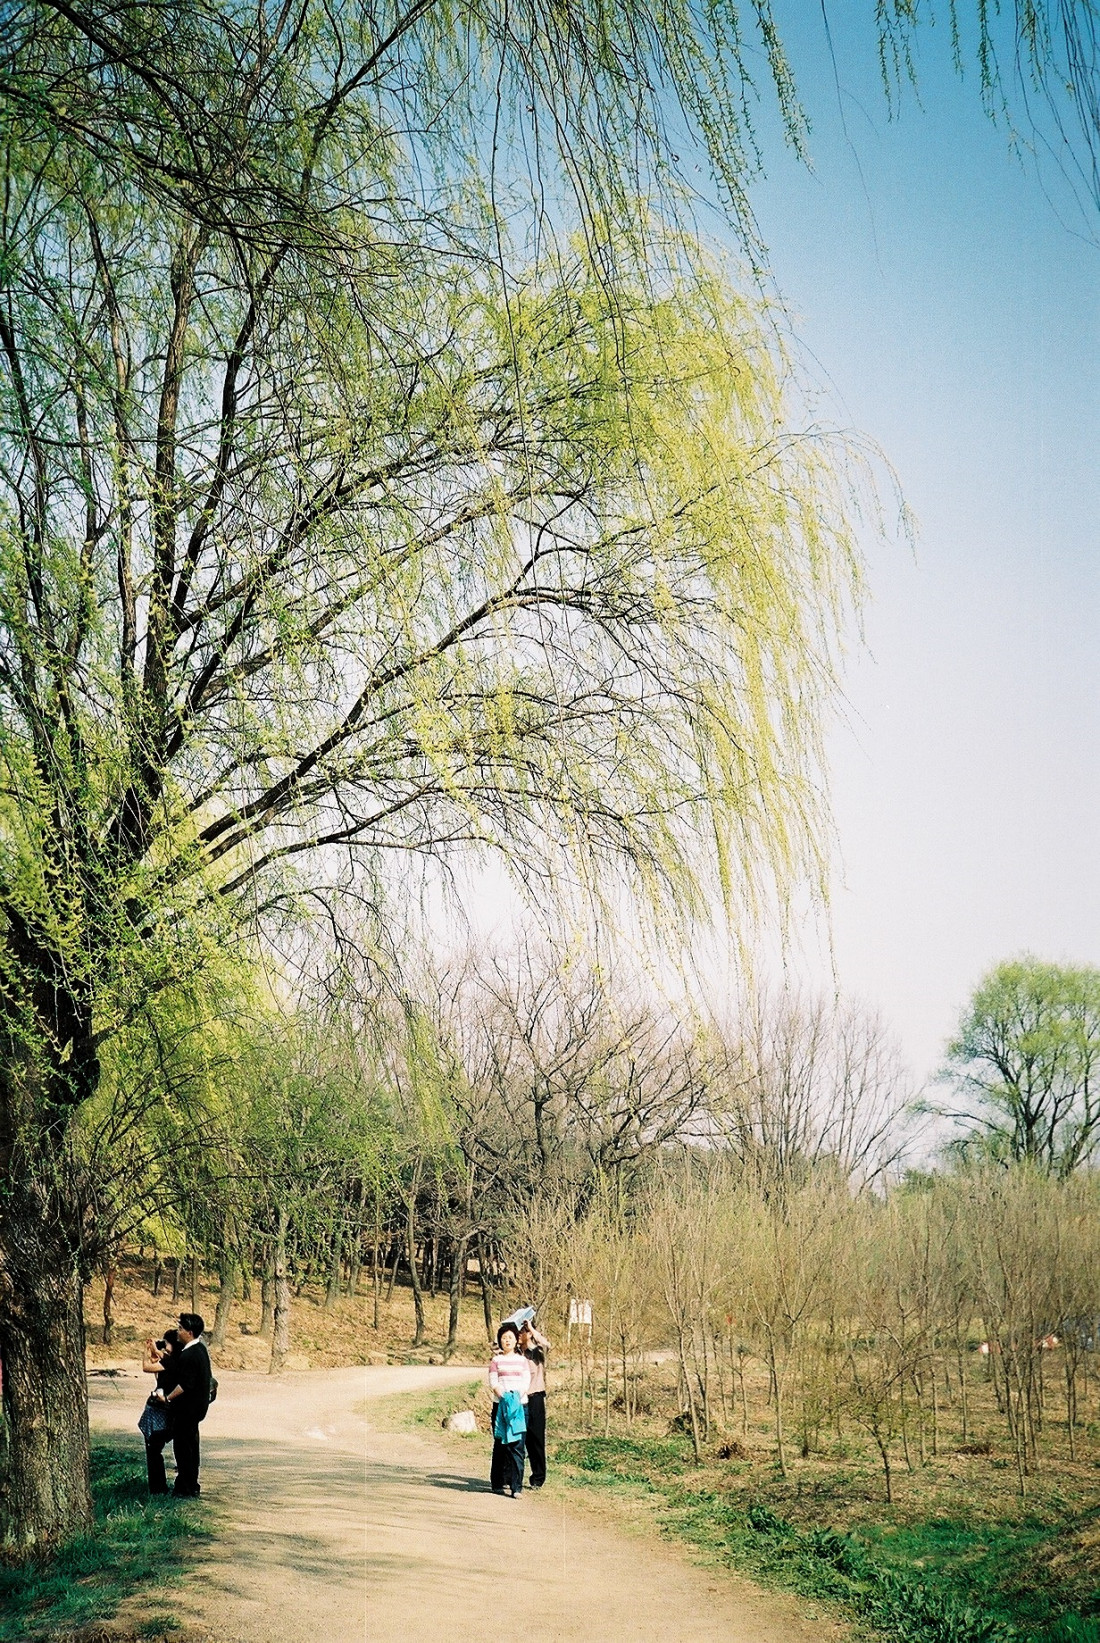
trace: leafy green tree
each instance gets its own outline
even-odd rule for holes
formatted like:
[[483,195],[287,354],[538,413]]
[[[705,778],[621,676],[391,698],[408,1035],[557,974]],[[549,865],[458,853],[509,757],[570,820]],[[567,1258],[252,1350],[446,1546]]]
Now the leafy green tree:
[[317,1022],[271,1016],[259,1022],[250,1042],[242,1045],[238,1115],[242,1172],[251,1185],[256,1228],[266,1245],[265,1264],[271,1271],[274,1289],[270,1372],[282,1369],[291,1346],[291,1258],[294,1250],[303,1258],[329,1244],[335,1220],[343,1215],[343,1190],[358,1161],[373,1150],[374,1116],[346,1056],[318,1031]]
[[1055,965],[1026,957],[998,965],[979,985],[948,1048],[945,1074],[963,1104],[950,1112],[962,1131],[954,1146],[964,1154],[1030,1163],[1061,1178],[1092,1159],[1100,1139],[1100,969]]
[[[692,904],[710,877],[734,905],[820,861],[816,778],[821,705],[831,690],[838,623],[858,576],[845,503],[818,427],[806,428],[770,324],[636,195],[669,180],[668,86],[707,146],[735,209],[749,162],[742,49],[733,10],[429,6],[243,9],[223,0],[173,6],[28,2],[6,10],[0,66],[0,1339],[8,1449],[3,1536],[19,1546],[46,1542],[88,1520],[87,1443],[80,1292],[84,1201],[70,1171],[71,1130],[99,1088],[105,1057],[155,999],[197,987],[218,955],[303,913],[385,901],[388,860],[491,848],[532,877],[566,863],[597,887],[618,867],[655,906]],[[766,7],[755,7],[781,99],[788,81]],[[544,158],[538,179],[502,155],[506,135]]]

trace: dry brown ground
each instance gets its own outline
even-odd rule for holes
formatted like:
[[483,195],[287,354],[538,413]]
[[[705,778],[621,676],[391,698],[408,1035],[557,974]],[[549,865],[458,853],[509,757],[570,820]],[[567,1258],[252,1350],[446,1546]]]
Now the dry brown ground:
[[[377,1332],[373,1326],[374,1305],[369,1273],[362,1272],[357,1297],[342,1296],[327,1310],[322,1286],[307,1286],[291,1302],[291,1370],[373,1364],[441,1361],[447,1332],[447,1295],[425,1296],[427,1335],[422,1348],[413,1351],[414,1317],[411,1290],[399,1283],[388,1302],[383,1287]],[[174,1302],[170,1270],[163,1273],[159,1295],[154,1297],[152,1260],[126,1257],[118,1267],[112,1302],[114,1322],[111,1345],[103,1345],[103,1279],[94,1279],[85,1293],[85,1314],[89,1364],[98,1367],[134,1361],[147,1337],[158,1338],[182,1309],[192,1309],[192,1292],[187,1282]],[[235,1301],[224,1347],[215,1354],[218,1367],[239,1370],[267,1369],[271,1343],[258,1335],[261,1311],[259,1282],[254,1282],[252,1299]],[[472,1285],[462,1305],[456,1362],[482,1362],[486,1355],[481,1295]],[[196,1285],[194,1308],[212,1328],[217,1301],[217,1285],[214,1277],[201,1274]]]
[[[909,1421],[908,1452],[899,1435],[891,1447],[895,1506],[885,1514],[883,1466],[868,1434],[849,1418],[819,1420],[803,1453],[796,1400],[787,1412],[787,1478],[777,1468],[774,1420],[765,1365],[753,1359],[746,1369],[748,1422],[743,1421],[740,1399],[714,1397],[713,1426],[700,1477],[701,1487],[712,1487],[716,1477],[797,1521],[828,1522],[840,1529],[873,1515],[901,1522],[909,1518],[979,1513],[991,1520],[1017,1515],[1022,1507],[1013,1448],[991,1384],[975,1352],[967,1368],[968,1424],[964,1440],[959,1403],[942,1395],[936,1439],[927,1420],[923,1456],[914,1413]],[[1026,1480],[1028,1508],[1070,1502],[1084,1511],[1100,1506],[1100,1382],[1095,1375],[1079,1399],[1080,1417],[1075,1433],[1075,1459],[1070,1456],[1064,1401],[1060,1393],[1061,1353],[1050,1353],[1047,1410],[1042,1429],[1038,1467]],[[669,1354],[646,1365],[638,1392],[642,1412],[628,1429],[613,1371],[610,1436],[665,1437],[679,1412],[677,1367]],[[557,1410],[558,1432],[604,1434],[606,1422],[602,1375],[595,1375],[595,1398],[581,1402],[576,1376],[563,1376]],[[1088,1532],[1100,1552],[1100,1528]]]

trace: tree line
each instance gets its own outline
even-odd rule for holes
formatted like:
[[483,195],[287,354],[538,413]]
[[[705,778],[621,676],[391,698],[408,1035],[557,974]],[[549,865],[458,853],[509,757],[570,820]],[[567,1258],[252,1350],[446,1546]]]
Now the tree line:
[[[690,1015],[578,961],[563,969],[549,949],[526,946],[467,957],[423,976],[421,995],[350,1029],[346,998],[336,1019],[276,1016],[219,1048],[197,1109],[166,1099],[151,1149],[151,1176],[126,1183],[125,1203],[139,1208],[104,1236],[104,1258],[135,1230],[218,1273],[215,1342],[222,1341],[240,1283],[259,1282],[273,1371],[290,1348],[291,1281],[321,1283],[328,1305],[367,1279],[377,1328],[380,1296],[401,1275],[412,1300],[411,1345],[424,1342],[426,1293],[449,1295],[446,1353],[454,1351],[466,1282],[476,1284],[487,1337],[508,1305],[532,1297],[567,1318],[569,1297],[595,1298],[606,1350],[622,1368],[625,1408],[638,1353],[676,1340],[693,1436],[704,1443],[711,1428],[711,1373],[726,1400],[750,1352],[768,1363],[780,1464],[786,1463],[788,1390],[802,1446],[814,1399],[867,1424],[889,1469],[892,1442],[921,1446],[940,1409],[959,1406],[964,1442],[969,1357],[978,1335],[996,1344],[987,1364],[1024,1479],[1036,1463],[1045,1397],[1040,1343],[1053,1333],[1061,1340],[1071,1447],[1080,1374],[1087,1376],[1100,1300],[1090,1287],[1096,1228],[1093,1064],[1100,1045],[1100,972],[1021,959],[997,967],[975,990],[944,1063],[959,1127],[939,1133],[939,1170],[923,1175],[905,1167],[919,1104],[891,1036],[871,1013],[849,1004],[761,993],[725,1023]],[[1030,1123],[1019,1121],[1025,1076]]]
[[873,1444],[881,1460],[885,1498],[890,1501],[897,1467],[917,1468],[933,1455],[990,1438],[974,1424],[975,1387],[990,1388],[1022,1496],[1051,1450],[1075,1458],[1079,1433],[1096,1415],[1100,1386],[1100,1297],[1095,1276],[1100,1248],[1100,1182],[1091,1171],[1061,1181],[1026,1163],[961,1167],[951,1173],[915,1179],[885,1195],[852,1193],[828,1171],[767,1191],[730,1162],[694,1152],[663,1160],[637,1204],[604,1200],[577,1223],[536,1216],[540,1256],[528,1279],[553,1307],[582,1290],[595,1309],[591,1340],[581,1333],[581,1411],[595,1430],[632,1419],[644,1353],[672,1341],[678,1357],[680,1409],[697,1455],[734,1436],[750,1442],[746,1368],[764,1365],[775,1462],[785,1475],[795,1454],[807,1457],[855,1430]]
[[[594,1428],[634,1419],[644,1353],[671,1344],[678,1358],[681,1416],[698,1456],[718,1441],[749,1437],[746,1373],[763,1364],[778,1468],[854,1428],[876,1447],[889,1500],[896,1471],[976,1438],[972,1405],[991,1391],[1022,1494],[1053,1446],[1073,1455],[1098,1394],[1100,1181],[1093,1168],[1091,1072],[1100,1026],[1083,1007],[1100,996],[1100,972],[1022,959],[999,966],[974,991],[944,1065],[955,1099],[976,1096],[961,1131],[940,1133],[937,1169],[905,1169],[904,1148],[917,1107],[896,1047],[875,1017],[850,1005],[762,994],[726,1025],[674,1013],[640,986],[612,989],[597,970],[530,946],[468,957],[423,979],[422,996],[343,1036],[331,1020],[271,1013],[264,1027],[222,1040],[197,1107],[187,1071],[177,1105],[166,1095],[155,1124],[179,1124],[176,1146],[157,1129],[152,1178],[127,1188],[137,1212],[112,1240],[155,1238],[219,1275],[215,1340],[225,1332],[241,1282],[262,1286],[261,1328],[277,1371],[290,1345],[291,1285],[320,1284],[327,1304],[365,1284],[368,1307],[400,1276],[411,1303],[410,1344],[424,1341],[426,1294],[449,1296],[447,1354],[453,1351],[468,1283],[491,1340],[495,1318],[525,1299],[567,1327],[571,1299],[592,1304],[593,1326],[575,1331],[579,1410]],[[1046,1142],[1018,1120],[1023,1075]]]
[[577,1221],[610,1190],[633,1199],[656,1162],[685,1145],[736,1158],[762,1182],[825,1166],[860,1187],[881,1179],[897,1158],[909,1089],[898,1053],[879,1020],[857,1007],[777,996],[725,1026],[677,1011],[641,984],[611,983],[581,961],[563,970],[548,948],[526,947],[465,958],[425,979],[422,997],[395,996],[386,1012],[304,1005],[295,1013],[257,1006],[200,1034],[180,1033],[173,1058],[166,1056],[167,1030],[158,1033],[159,1062],[140,1056],[92,1105],[73,1135],[83,1176],[98,1181],[98,1222],[86,1244],[101,1275],[112,1271],[122,1250],[141,1244],[170,1259],[175,1288],[182,1258],[218,1276],[219,1298],[212,1333],[220,1345],[241,1285],[261,1284],[263,1334],[272,1338],[271,1369],[278,1371],[290,1344],[291,1279],[323,1283],[328,1304],[366,1278],[377,1324],[380,1291],[400,1277],[412,1296],[411,1345],[424,1340],[424,1292],[449,1293],[448,1355],[454,1349],[467,1280],[478,1286],[486,1331],[527,1273],[518,1251],[531,1248],[530,1215]]

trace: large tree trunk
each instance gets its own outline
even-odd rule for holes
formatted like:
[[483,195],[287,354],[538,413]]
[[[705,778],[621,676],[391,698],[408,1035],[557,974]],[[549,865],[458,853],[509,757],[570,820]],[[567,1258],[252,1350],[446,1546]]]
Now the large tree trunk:
[[[25,988],[26,1016],[20,1009],[14,1022],[0,1014],[0,1363],[3,1377],[2,1406],[6,1443],[0,1487],[0,1544],[21,1553],[48,1546],[89,1527],[91,1520],[81,1235],[63,1142],[69,1116],[97,1089],[99,1069],[92,1033],[90,995],[71,991],[62,966],[34,946],[9,908],[2,967],[9,997]],[[41,1025],[41,1046],[31,1054],[22,1036],[28,1020]],[[50,1049],[62,1046],[51,1064]]]
[[3,1412],[7,1435],[5,1474],[0,1481],[0,1543],[21,1553],[46,1546],[89,1526],[92,1517],[89,1481],[87,1389],[84,1352],[83,1287],[68,1239],[42,1216],[38,1203],[7,1201],[0,1233],[0,1357],[3,1369]]

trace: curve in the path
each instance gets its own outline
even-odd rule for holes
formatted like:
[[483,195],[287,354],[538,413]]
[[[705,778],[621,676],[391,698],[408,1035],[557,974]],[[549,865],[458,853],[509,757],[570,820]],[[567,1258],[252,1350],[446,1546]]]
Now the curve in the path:
[[[369,1401],[397,1392],[471,1380],[470,1368],[367,1368],[316,1372],[273,1380],[261,1375],[227,1374],[203,1433],[203,1490],[222,1508],[223,1533],[170,1600],[179,1619],[223,1643],[410,1643],[425,1636],[439,1643],[479,1643],[520,1629],[551,1643],[816,1643],[840,1635],[830,1623],[807,1614],[792,1601],[694,1566],[660,1543],[610,1527],[552,1492],[515,1501],[490,1494],[486,1484],[489,1439],[476,1436],[454,1445],[372,1427]],[[93,1426],[133,1430],[143,1388],[131,1377],[92,1385]],[[140,1465],[140,1439],[135,1431],[135,1463]]]

